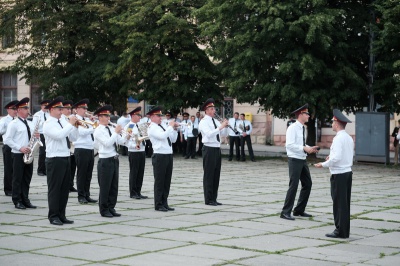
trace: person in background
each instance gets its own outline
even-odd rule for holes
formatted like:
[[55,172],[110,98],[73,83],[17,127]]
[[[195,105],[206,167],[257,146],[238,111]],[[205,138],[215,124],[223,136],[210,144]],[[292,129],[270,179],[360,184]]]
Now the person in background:
[[[2,150],[3,154],[4,176],[3,185],[4,183],[4,192],[6,196],[12,196],[12,189],[13,167],[13,160],[11,150],[9,146],[3,143],[3,147]],[[17,110],[15,104],[19,102],[17,99],[6,104],[5,108],[8,114],[0,120],[0,135],[2,135],[4,141],[4,136],[7,130],[8,124],[16,118],[17,114]]]
[[195,116],[192,115],[190,118],[191,124],[190,126],[186,126],[185,128],[185,132],[184,136],[185,136],[187,142],[187,146],[186,155],[185,159],[189,159],[189,157],[193,159],[196,159],[196,148],[197,132],[196,134],[197,129],[194,126]]
[[243,131],[239,126],[239,131],[241,135],[240,137],[241,151],[241,161],[245,161],[246,159],[245,151],[244,148],[246,142],[248,144],[247,145],[251,161],[255,162],[255,159],[252,147],[251,137],[250,135],[252,131],[252,125],[250,121],[246,120],[245,119],[245,114],[243,113],[241,114],[240,115],[240,120],[239,122],[243,129]]
[[393,137],[394,137],[393,143],[394,149],[394,165],[397,165],[399,160],[399,144],[398,146],[399,140],[398,141],[397,136],[399,132],[400,122],[400,118],[398,121],[398,126],[395,127],[391,135]]
[[38,118],[39,119],[40,117],[39,131],[40,135],[40,139],[43,145],[43,146],[39,147],[39,154],[38,163],[37,174],[40,176],[45,176],[46,174],[46,166],[45,162],[46,154],[46,142],[43,133],[43,125],[46,121],[49,115],[48,110],[46,107],[50,101],[51,100],[45,99],[40,102],[41,108],[41,110],[35,113],[32,121],[35,126]]
[[241,122],[237,119],[239,118],[239,113],[235,112],[232,119],[231,117],[229,120],[229,124],[236,132],[231,129],[228,130],[229,138],[229,152],[228,161],[232,161],[233,155],[233,148],[235,145],[236,157],[236,161],[240,161],[240,148],[241,146],[240,141],[241,141],[238,129],[239,122]]
[[[122,116],[118,118],[117,123],[117,124],[121,126],[121,128],[124,128],[130,121],[131,120],[129,115],[125,112],[123,112]],[[127,156],[128,154],[128,148],[125,146],[120,146],[120,154],[124,156]]]
[[352,138],[345,130],[346,124],[352,122],[337,109],[333,109],[332,130],[336,132],[336,136],[334,138],[330,149],[330,153],[325,162],[315,164],[316,168],[329,167],[331,174],[330,182],[331,184],[331,195],[333,203],[333,213],[335,226],[335,230],[331,233],[326,234],[326,237],[335,238],[348,238],[350,233],[350,209],[351,199],[352,177],[352,170],[354,150],[354,142]]

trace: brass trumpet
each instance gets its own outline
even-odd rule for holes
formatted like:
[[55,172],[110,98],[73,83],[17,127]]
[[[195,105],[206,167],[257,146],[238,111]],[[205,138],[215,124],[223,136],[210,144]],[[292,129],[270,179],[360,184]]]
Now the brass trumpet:
[[[94,129],[98,127],[99,125],[97,121],[95,122],[87,121],[79,119],[78,118],[76,124],[75,122],[75,127],[81,126],[85,128],[89,128],[88,124],[89,125],[92,126]],[[71,116],[67,117],[69,121],[70,117]]]

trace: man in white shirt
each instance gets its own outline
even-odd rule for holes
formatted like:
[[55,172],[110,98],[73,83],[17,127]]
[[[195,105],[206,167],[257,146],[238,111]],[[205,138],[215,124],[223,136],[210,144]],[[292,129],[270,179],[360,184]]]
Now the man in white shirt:
[[[118,118],[117,123],[119,126],[120,124],[123,129],[130,121],[129,113],[128,115],[126,112],[122,112],[124,113]],[[120,146],[120,154],[124,156],[128,155],[128,150],[126,146]]]
[[290,180],[289,183],[289,188],[287,192],[285,202],[280,217],[289,220],[296,220],[291,215],[297,192],[299,181],[301,181],[302,188],[300,194],[297,205],[293,211],[293,216],[309,217],[313,216],[305,212],[305,210],[310,195],[312,184],[311,176],[309,170],[306,159],[308,153],[317,153],[319,147],[315,146],[311,147],[305,144],[305,129],[304,125],[308,120],[310,116],[308,109],[308,104],[306,104],[292,112],[295,114],[297,121],[288,127],[286,134],[286,147],[288,159],[289,175]]
[[[7,131],[4,137],[4,143],[10,147],[13,158],[13,168],[12,191],[12,200],[16,209],[36,208],[36,206],[32,205],[29,199],[29,190],[33,172],[33,163],[27,164],[24,163],[24,155],[30,153],[29,142],[35,133],[33,123],[27,120],[29,113],[29,98],[25,97],[14,105],[17,110],[17,118],[11,121],[8,126]],[[39,134],[37,132],[35,137],[39,138]]]
[[[4,181],[3,179],[4,187],[4,191],[6,196],[12,196],[12,187],[13,165],[13,161],[12,157],[11,148],[3,142],[3,146],[2,150],[3,154],[4,176]],[[17,114],[17,110],[15,104],[19,102],[17,99],[6,104],[5,108],[7,111],[8,115],[0,119],[0,135],[3,135],[3,139],[4,141],[4,136],[7,130],[8,124],[16,118]]]
[[185,136],[186,128],[189,126],[187,126],[190,120],[189,119],[189,113],[185,112],[182,115],[183,117],[182,121],[175,121],[177,122],[181,122],[184,124],[177,130],[180,131],[179,133],[181,150],[182,150],[182,155],[183,157],[187,157],[186,150],[187,152],[187,136]]
[[[142,189],[146,158],[145,153],[145,146],[144,141],[140,141],[137,143],[135,138],[128,136],[130,141],[126,141],[126,145],[128,149],[129,165],[130,170],[129,173],[129,186],[130,198],[141,199],[147,199],[148,197],[141,194],[141,189]],[[132,134],[130,135],[135,136],[138,138],[143,137],[142,132],[138,128],[139,123],[141,118],[141,107],[139,106],[130,112],[131,120],[125,127],[124,130],[127,134]]]
[[35,113],[32,120],[34,126],[35,124],[36,126],[37,119],[41,118],[40,119],[39,129],[38,130],[40,134],[40,139],[43,145],[43,146],[39,147],[39,153],[38,164],[37,173],[40,177],[46,175],[46,166],[45,162],[46,154],[46,145],[45,138],[43,134],[43,125],[46,121],[49,115],[48,111],[46,107],[50,101],[51,100],[45,99],[40,102],[41,108],[41,110]]
[[[251,161],[255,162],[255,159],[252,147],[252,144],[250,135],[252,131],[252,125],[250,121],[246,120],[245,119],[245,114],[243,113],[241,114],[240,115],[240,122],[239,122],[242,126],[238,128],[241,135],[240,137],[241,143],[241,161],[245,161],[246,159],[245,151],[244,148],[246,142],[248,144],[247,145]],[[239,129],[241,128],[244,130]]]
[[97,168],[98,176],[98,180],[100,188],[99,197],[99,209],[101,216],[109,218],[122,216],[115,210],[118,195],[119,173],[119,161],[117,149],[117,144],[125,144],[125,139],[119,134],[123,131],[121,125],[117,125],[114,129],[110,129],[109,124],[112,107],[113,106],[107,105],[102,107],[101,107],[94,112],[94,115],[97,115],[99,120],[99,125],[94,132],[94,139],[99,148],[98,150],[99,156]]
[[195,113],[197,114],[196,115],[194,124],[194,128],[196,128],[198,132],[197,135],[198,143],[199,145],[197,153],[200,156],[202,156],[202,146],[203,148],[202,137],[201,132],[198,130],[200,121],[204,117],[202,116],[201,116],[199,111]]
[[351,198],[352,176],[352,170],[354,150],[354,142],[352,138],[345,130],[346,124],[352,122],[337,109],[333,109],[333,117],[332,128],[336,133],[330,149],[330,153],[325,162],[315,164],[316,168],[329,167],[331,174],[330,182],[331,184],[331,195],[333,203],[333,212],[335,225],[335,229],[332,233],[326,234],[327,237],[336,238],[348,238],[350,231],[350,208]]
[[[151,157],[153,153],[152,144],[150,140],[151,139],[146,139],[145,142],[145,153],[147,158],[151,158]],[[150,124],[151,122],[150,117],[151,116],[147,115],[140,120],[140,125],[141,123],[145,123]]]
[[229,129],[229,143],[230,147],[229,148],[229,152],[228,161],[232,161],[233,155],[233,146],[235,146],[236,154],[236,161],[240,161],[240,137],[238,129],[239,123],[239,113],[235,111],[233,118],[229,119],[229,126],[235,130]]
[[66,207],[68,202],[70,181],[70,141],[75,141],[77,138],[78,130],[75,126],[77,120],[75,116],[71,116],[68,123],[65,119],[62,119],[62,111],[64,98],[60,96],[51,101],[46,107],[49,111],[49,116],[43,126],[43,133],[46,139],[46,162],[48,193],[48,203],[49,207],[48,218],[51,224],[55,225],[72,224],[74,221],[66,219]]
[[[77,179],[78,201],[80,204],[95,203],[98,201],[91,198],[90,195],[90,187],[91,183],[94,164],[94,138],[93,134],[94,130],[91,125],[86,124],[88,127],[82,126],[78,126],[78,137],[74,144],[75,147],[74,152],[77,168]],[[85,117],[86,112],[88,108],[87,104],[89,103],[89,99],[83,99],[72,105],[76,110],[76,117],[78,120],[91,122],[90,119]]]
[[196,145],[197,135],[193,134],[195,133],[194,131],[195,127],[194,125],[195,117],[193,114],[190,118],[191,123],[190,126],[185,126],[184,136],[187,142],[186,156],[185,159],[189,159],[189,157],[193,159],[196,159]]
[[227,132],[226,128],[228,125],[228,120],[225,119],[222,123],[214,118],[215,112],[214,98],[210,98],[205,101],[202,107],[206,115],[200,122],[199,129],[202,135],[203,149],[203,168],[204,172],[203,179],[203,184],[205,204],[213,206],[223,205],[217,201],[221,168],[221,152],[220,148],[222,135],[226,136]]
[[148,134],[152,144],[154,152],[152,157],[152,161],[154,177],[154,196],[155,210],[165,212],[170,211],[174,211],[174,208],[171,208],[168,203],[173,167],[173,156],[172,143],[176,142],[178,134],[174,128],[179,126],[176,122],[172,120],[166,125],[161,123],[161,115],[162,117],[161,107],[157,106],[148,112],[151,118],[152,123],[150,125],[148,129]]

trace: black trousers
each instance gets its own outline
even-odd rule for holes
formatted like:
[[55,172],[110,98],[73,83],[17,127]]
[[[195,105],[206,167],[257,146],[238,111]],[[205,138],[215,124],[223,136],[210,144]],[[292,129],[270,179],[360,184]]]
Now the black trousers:
[[89,149],[75,148],[74,153],[76,162],[77,170],[77,181],[78,199],[86,198],[90,196],[90,185],[91,183],[94,164],[94,153],[93,149]]
[[69,194],[70,174],[70,156],[67,157],[60,157],[46,158],[47,179],[48,189],[48,201],[49,209],[48,218],[51,222],[56,219],[66,219],[66,208],[68,201]]
[[182,156],[185,157],[187,156],[187,141],[184,137],[183,133],[179,133],[182,134],[183,138],[181,142],[181,144]]
[[202,155],[203,153],[203,168],[204,172],[203,179],[203,184],[205,203],[206,204],[217,201],[219,184],[220,180],[221,164],[221,152],[220,148],[213,147],[203,146]]
[[186,154],[186,158],[192,157],[190,158],[195,158],[196,154],[196,144],[197,138],[195,137],[188,137],[187,140]]
[[201,156],[202,154],[202,149],[203,151],[202,147],[203,149],[202,136],[200,132],[199,131],[198,138],[197,136],[199,145],[197,153]]
[[24,154],[12,153],[13,161],[13,168],[12,191],[12,200],[15,205],[19,202],[25,204],[30,204],[29,196],[29,192],[33,171],[33,163],[29,164],[25,164],[23,161]]
[[142,152],[129,152],[129,165],[130,169],[129,176],[129,186],[130,196],[140,195],[142,187],[144,174],[146,156],[144,151]]
[[292,212],[300,213],[304,212],[310,195],[312,184],[311,176],[309,170],[306,160],[304,160],[288,157],[289,175],[289,179],[290,177],[289,185],[282,213],[286,214],[290,214],[293,208],[296,196],[298,185],[300,180],[302,186],[299,197],[297,205]]
[[173,154],[160,154],[154,153],[152,157],[152,162],[155,182],[154,180],[154,195],[155,209],[162,207],[168,207],[168,197],[169,195],[172,176],[173,164]]
[[333,204],[333,211],[335,226],[336,227],[335,231],[339,236],[344,238],[348,238],[350,233],[350,205],[351,199],[352,177],[352,172],[346,172],[348,173],[336,174],[332,174],[330,179],[331,185],[331,193]]
[[43,145],[44,146],[40,146],[39,149],[38,165],[37,172],[40,173],[46,174],[46,162],[45,164],[46,156],[46,149],[45,138],[43,134],[40,134],[40,139]]
[[76,162],[75,155],[73,154],[71,155],[70,156],[70,161],[71,175],[70,184],[70,188],[73,188],[74,186],[74,181],[76,170]]
[[254,154],[253,152],[251,139],[250,135],[246,135],[248,136],[242,137],[244,136],[240,137],[241,141],[241,160],[245,160],[245,152],[244,147],[245,149],[245,143],[247,143],[248,151],[249,151],[250,159],[253,160],[254,158]]
[[7,193],[11,193],[12,191],[13,170],[13,160],[12,156],[11,149],[8,145],[3,145],[2,149],[3,155],[4,175],[4,192]]
[[235,146],[236,155],[236,159],[239,160],[240,160],[240,152],[241,140],[239,136],[229,136],[229,146],[230,144],[229,151],[229,155],[228,159],[232,160],[231,159],[233,158],[233,146]]
[[180,153],[181,151],[181,143],[180,136],[181,132],[178,131],[178,133],[177,131],[178,135],[176,141],[177,142],[172,143],[173,149],[173,153]]
[[145,143],[146,143],[145,148],[146,157],[150,158],[153,154],[153,150],[151,141],[150,140],[146,140]]
[[116,157],[112,157],[108,158],[99,158],[97,167],[98,173],[98,180],[100,189],[99,198],[99,208],[100,214],[110,210],[114,211],[117,201],[118,194],[119,174],[119,159]]

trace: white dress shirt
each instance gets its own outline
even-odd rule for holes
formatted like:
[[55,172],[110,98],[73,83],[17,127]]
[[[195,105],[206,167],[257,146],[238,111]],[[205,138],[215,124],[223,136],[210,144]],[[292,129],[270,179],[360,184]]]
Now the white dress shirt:
[[[240,120],[237,122],[242,125],[244,130],[241,130],[238,124],[238,130],[240,133],[241,136],[244,132],[248,135],[250,135],[252,132],[252,125],[250,121],[246,120]],[[246,130],[246,128],[247,127],[250,129]]]
[[[8,125],[6,134],[4,135],[3,140],[4,144],[8,145],[12,150],[12,153],[17,153],[21,154],[20,150],[22,146],[23,147],[27,147],[29,143],[29,137],[26,125],[19,119],[25,120],[24,119],[16,117],[15,119],[11,121]],[[33,136],[34,132],[34,126],[32,122],[28,120],[26,120],[30,129],[31,134],[31,138]]]
[[[165,131],[157,124],[152,122],[149,127],[148,129],[148,133],[150,140],[152,144],[153,150],[155,154],[172,154],[173,152],[172,147],[172,143],[175,143],[177,139],[178,133],[172,128],[174,127],[168,126],[166,127],[165,125],[161,124]],[[171,147],[168,142],[168,137],[169,137],[171,143]]]
[[[98,147],[99,158],[109,158],[118,155],[115,145],[120,144],[120,145],[124,145],[126,139],[122,138],[121,135],[116,133],[114,128],[112,127],[107,127],[103,125],[99,125],[94,131],[95,146]],[[110,129],[111,135],[110,137],[109,131]]]
[[192,124],[188,127],[189,126],[185,126],[185,128],[183,132],[185,140],[187,140],[188,137],[196,137],[193,134],[193,130],[195,127],[194,123],[190,123]]
[[6,133],[8,124],[12,121],[13,121],[13,117],[11,117],[8,113],[8,115],[0,119],[0,135],[4,135]]
[[[296,122],[289,126],[286,132],[286,147],[287,155],[288,157],[300,159],[305,160],[308,154],[304,152],[303,147],[303,125],[298,121],[296,121]],[[304,140],[306,136],[304,135]],[[305,134],[305,130],[304,129],[304,134]]]
[[44,123],[50,116],[49,112],[45,112],[41,110],[37,112],[33,115],[33,117],[32,121],[33,125],[37,125],[36,124],[39,116],[41,118],[39,126],[38,131],[41,134],[43,134],[43,125]]
[[[143,143],[143,141],[140,142],[140,150],[136,149],[136,143],[135,138],[132,138],[132,136],[129,140],[125,141],[125,145],[128,149],[129,152],[144,152],[145,150],[145,146]],[[137,124],[131,121],[125,126],[124,130],[125,132],[129,132],[129,130],[127,129],[131,128],[131,134],[140,136],[138,129]]]
[[[92,150],[94,149],[92,135],[94,131],[93,127],[90,125],[88,125],[88,128],[82,127],[83,126],[78,126],[78,136],[77,140],[73,143],[75,147],[75,148],[79,148]],[[85,120],[89,121],[89,119],[84,119],[86,118],[79,116],[81,115],[76,115],[77,119],[81,120]]]
[[[70,157],[70,150],[67,143],[66,137],[68,137],[70,142],[76,141],[78,134],[78,129],[74,126],[61,117],[58,119],[49,115],[46,121],[43,125],[43,132],[46,142],[46,158],[63,157]],[[57,122],[60,121],[61,125]]]
[[[216,129],[212,120],[213,118],[207,115],[205,115],[203,119],[200,121],[199,126],[199,131],[201,132],[202,136],[202,142],[205,146],[212,147],[217,147],[219,148],[221,144],[221,138],[222,136],[226,136],[227,132],[226,128],[225,128],[220,131],[219,128],[221,124],[218,120],[214,118]],[[219,135],[219,142],[217,139],[217,135]]]
[[333,139],[332,144],[330,148],[329,160],[322,163],[322,167],[329,167],[331,174],[339,174],[346,173],[352,171],[351,167],[353,163],[354,143],[352,137],[344,130],[340,130]]
[[125,116],[120,116],[122,117],[118,118],[117,123],[119,126],[120,124],[122,128],[123,128],[129,123],[131,119],[130,118]]
[[[230,118],[229,120],[229,124],[232,128],[237,130],[238,132],[238,127],[241,120],[236,119],[234,118]],[[229,136],[235,137],[239,137],[240,136],[239,134],[235,134],[235,132],[231,129],[229,127],[228,132]]]
[[199,124],[201,120],[200,118],[196,117],[195,116],[194,127],[195,128],[199,129],[197,128],[199,128]]

